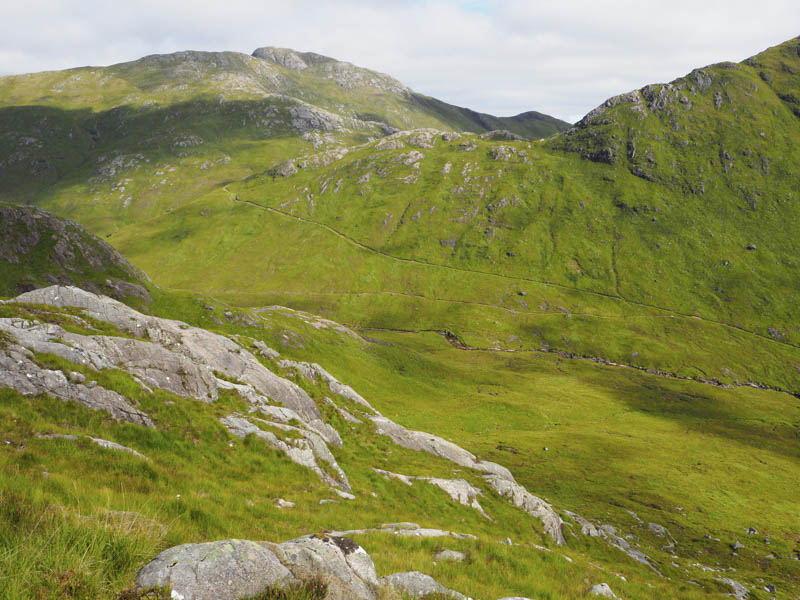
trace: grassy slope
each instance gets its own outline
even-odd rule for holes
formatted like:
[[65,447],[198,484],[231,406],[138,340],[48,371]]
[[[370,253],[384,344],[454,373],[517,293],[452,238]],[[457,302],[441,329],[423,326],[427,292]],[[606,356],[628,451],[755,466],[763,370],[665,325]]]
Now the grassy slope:
[[[345,446],[333,451],[352,482],[358,500],[318,506],[318,501],[331,495],[312,474],[256,441],[232,439],[214,419],[244,407],[235,396],[225,395],[212,406],[159,393],[149,396],[123,372],[96,372],[43,355],[38,359],[52,368],[75,370],[138,401],[159,427],[157,431],[119,424],[86,409],[44,398],[28,399],[0,390],[3,445],[0,451],[3,479],[0,519],[0,573],[6,598],[112,598],[130,586],[136,569],[158,551],[173,544],[231,537],[280,540],[328,528],[370,527],[382,522],[406,521],[478,534],[479,541],[403,540],[377,533],[356,537],[374,556],[380,574],[415,568],[430,573],[444,584],[486,600],[512,594],[548,599],[578,598],[589,585],[605,579],[624,598],[700,598],[727,590],[713,579],[721,575],[692,565],[737,569],[729,575],[757,590],[759,577],[789,593],[800,584],[797,563],[790,558],[798,544],[794,496],[797,473],[796,435],[800,417],[796,400],[784,394],[747,389],[727,390],[551,356],[456,350],[434,334],[381,334],[369,341],[308,324],[294,312],[260,312],[260,327],[215,324],[227,307],[211,300],[154,292],[153,311],[224,331],[266,340],[288,357],[318,361],[366,396],[381,411],[407,425],[432,430],[466,446],[481,457],[508,464],[521,482],[558,506],[620,526],[623,533],[632,533],[668,578],[663,579],[602,543],[568,534],[568,546],[554,553],[537,550],[532,544],[551,546],[534,519],[524,517],[490,492],[480,501],[495,521],[453,504],[436,488],[385,481],[370,470],[375,466],[400,473],[466,478],[479,485],[481,479],[427,455],[397,448],[365,426],[351,427],[320,405],[344,436]],[[133,447],[151,459],[145,462],[123,453],[107,452],[89,443],[36,439],[37,432],[89,434]],[[668,527],[679,543],[673,552],[660,549],[664,544],[626,511]],[[443,547],[462,550],[471,556],[466,567],[432,562],[432,554]],[[278,496],[297,502],[295,509],[280,511],[272,502]],[[319,401],[328,392],[298,380]],[[1,311],[25,316],[31,308],[6,306]],[[739,539],[746,547],[733,557],[728,546]],[[507,536],[522,546],[510,548],[496,543]],[[746,527],[757,527],[759,536],[746,536]],[[201,306],[217,305],[212,313]]]

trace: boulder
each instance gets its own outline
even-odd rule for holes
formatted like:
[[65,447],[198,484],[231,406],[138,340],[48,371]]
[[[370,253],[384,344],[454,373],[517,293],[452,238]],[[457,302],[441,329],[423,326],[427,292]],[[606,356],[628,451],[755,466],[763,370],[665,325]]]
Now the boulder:
[[446,549],[439,552],[434,555],[434,559],[443,561],[447,561],[462,562],[467,559],[467,555],[461,552]]
[[321,577],[328,585],[327,600],[376,600],[378,583],[376,572],[372,559],[364,549],[348,538],[331,536],[320,537],[313,534],[279,544],[277,553],[283,563],[297,578]]
[[296,582],[313,578],[320,579],[328,585],[327,600],[378,600],[378,583],[373,562],[367,553],[350,539],[311,535],[278,544],[233,539],[199,544],[185,544],[164,551],[139,571],[136,577],[136,584],[139,588],[166,587],[170,589],[172,598],[186,600],[237,600],[259,594],[271,587],[284,588]]
[[215,542],[181,545],[164,551],[139,571],[136,577],[136,585],[141,588],[168,587],[172,593],[171,597],[186,600],[236,600],[261,593],[271,586],[286,586],[296,581],[291,571],[282,564],[272,550],[257,542],[241,540],[225,540]]
[[437,582],[430,576],[417,571],[397,573],[380,578],[380,582],[385,585],[410,596],[420,598],[432,594],[439,594],[461,600],[467,600],[467,597],[460,593],[449,589],[443,586]]

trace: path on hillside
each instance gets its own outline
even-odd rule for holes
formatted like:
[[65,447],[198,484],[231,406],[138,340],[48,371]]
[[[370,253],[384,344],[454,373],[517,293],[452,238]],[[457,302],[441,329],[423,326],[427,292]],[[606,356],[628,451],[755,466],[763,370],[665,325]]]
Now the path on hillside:
[[324,223],[298,216],[248,200],[243,200],[229,190],[226,184],[223,188],[235,202],[246,204],[262,210],[311,225],[323,228],[352,245],[364,250],[384,257],[391,260],[418,265],[429,268],[437,268],[451,271],[482,275],[506,280],[519,281],[566,290],[574,293],[590,295],[612,300],[641,308],[661,311],[677,318],[694,320],[716,325],[761,338],[770,342],[800,350],[800,346],[787,342],[719,320],[684,313],[668,308],[627,299],[622,296],[589,290],[583,290],[563,284],[510,275],[496,273],[436,263],[432,263],[420,260],[392,255],[367,245],[335,229]]

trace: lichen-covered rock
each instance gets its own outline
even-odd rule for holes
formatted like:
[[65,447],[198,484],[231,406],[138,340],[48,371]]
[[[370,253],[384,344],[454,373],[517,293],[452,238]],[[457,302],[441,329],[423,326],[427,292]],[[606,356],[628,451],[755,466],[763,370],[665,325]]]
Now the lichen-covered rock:
[[200,365],[251,386],[259,393],[299,413],[307,422],[322,418],[314,401],[296,384],[276,375],[263,366],[254,355],[226,337],[176,321],[145,315],[113,299],[68,286],[51,286],[22,294],[12,301],[64,307],[82,308],[88,316],[111,324],[138,337],[143,337],[173,352],[184,355],[196,365]]
[[378,581],[373,561],[367,552],[357,544],[348,538],[329,536],[320,537],[314,534],[281,543],[278,554],[282,563],[290,569],[297,578],[320,577],[328,584],[328,593],[326,597],[330,600],[375,600],[378,595]]
[[461,600],[467,600],[467,597],[460,593],[449,589],[443,586],[430,576],[418,571],[409,571],[411,572],[396,573],[391,575],[385,576],[380,579],[381,583],[411,596],[420,598],[432,594],[439,594]]
[[118,393],[98,385],[90,385],[70,381],[62,371],[43,369],[33,361],[31,351],[12,342],[4,347],[0,345],[0,387],[8,387],[25,396],[48,394],[61,400],[73,400],[90,409],[105,411],[115,419],[154,428],[154,423],[147,414],[131,405],[127,399]]
[[172,591],[171,597],[186,600],[236,600],[261,593],[271,586],[287,586],[297,580],[289,569],[282,565],[272,550],[257,542],[233,539],[214,542],[195,544],[186,544],[165,550],[139,571],[136,577],[136,583],[140,588],[167,587]]
[[614,599],[618,598],[614,593],[608,584],[604,583],[594,585],[588,589],[588,593],[592,595],[605,597]]

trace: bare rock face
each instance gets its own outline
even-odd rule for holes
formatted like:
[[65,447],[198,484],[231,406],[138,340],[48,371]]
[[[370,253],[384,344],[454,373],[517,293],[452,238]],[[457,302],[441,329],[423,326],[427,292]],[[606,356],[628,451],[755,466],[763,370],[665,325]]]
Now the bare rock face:
[[514,505],[542,521],[545,532],[558,544],[562,546],[565,542],[562,529],[562,520],[550,504],[532,494],[522,486],[514,482],[495,475],[488,475],[483,477],[496,492]]
[[178,395],[209,402],[217,400],[217,389],[214,377],[208,368],[196,365],[186,356],[166,349],[156,344],[128,338],[105,336],[86,336],[70,333],[57,325],[32,323],[15,319],[0,319],[0,329],[12,335],[20,345],[34,352],[54,354],[75,363],[99,370],[113,367],[126,371],[137,377],[149,386],[163,389]]
[[175,353],[182,354],[192,362],[250,385],[260,394],[280,403],[296,412],[309,422],[322,418],[314,401],[297,385],[274,374],[261,364],[256,357],[228,338],[199,328],[191,327],[181,322],[145,315],[111,298],[96,295],[74,287],[62,286],[52,286],[20,295],[12,301],[64,307],[82,308],[88,316],[111,324],[138,337],[143,337]]
[[422,481],[428,483],[437,487],[449,495],[452,500],[462,505],[471,507],[481,513],[484,517],[489,518],[478,501],[478,497],[482,495],[482,491],[463,479],[450,479],[419,476],[411,476],[394,473],[379,469],[373,469],[378,473],[384,475],[385,477],[397,479],[407,485],[412,486],[414,481]]
[[[274,422],[262,421],[272,427],[299,435],[290,441],[284,441],[273,433],[262,429],[248,419],[238,415],[230,415],[220,420],[230,433],[243,439],[248,435],[252,434],[266,442],[270,446],[284,452],[293,462],[311,470],[329,485],[339,488],[347,492],[352,491],[347,477],[327,447],[324,441],[318,434],[301,428]],[[336,474],[336,478],[320,465],[320,461],[324,462]]]
[[385,417],[379,416],[369,416],[377,429],[377,433],[388,436],[398,445],[413,450],[424,451],[464,467],[496,475],[507,480],[515,481],[509,470],[497,464],[487,461],[479,461],[472,453],[449,441],[429,433],[407,429]]
[[256,595],[271,587],[285,587],[299,580],[316,577],[328,584],[328,600],[378,600],[378,583],[372,558],[359,546],[347,538],[323,537],[312,535],[278,544],[262,543],[243,540],[227,540],[207,543],[182,545],[164,551],[140,570],[136,577],[136,583],[140,588],[167,587],[171,590],[171,597],[186,600],[235,600]]
[[107,412],[115,419],[154,428],[153,422],[148,415],[131,405],[126,398],[115,392],[96,385],[92,386],[79,382],[73,382],[61,371],[43,369],[33,361],[31,352],[26,348],[13,342],[4,346],[0,345],[0,387],[9,387],[26,396],[42,394],[48,394],[61,400],[72,400],[92,410],[101,410]]

